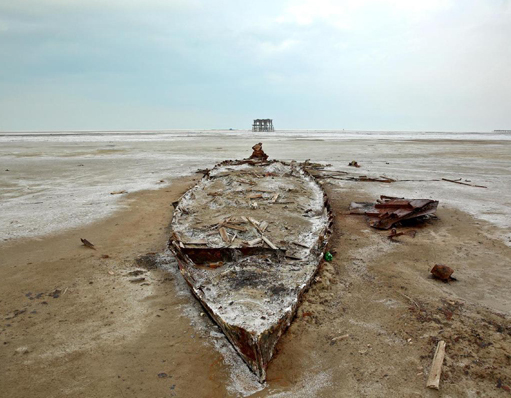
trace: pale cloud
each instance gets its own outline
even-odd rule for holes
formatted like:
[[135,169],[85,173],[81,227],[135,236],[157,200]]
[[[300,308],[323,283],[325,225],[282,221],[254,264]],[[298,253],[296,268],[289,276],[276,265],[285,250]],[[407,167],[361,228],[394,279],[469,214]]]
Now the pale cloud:
[[288,51],[294,48],[296,49],[300,43],[298,40],[286,39],[276,43],[267,41],[261,42],[259,44],[259,50],[266,56],[270,56]]
[[511,80],[507,76],[511,67],[511,14],[508,1],[480,0],[411,1],[399,0],[314,0],[241,2],[232,0],[167,0],[34,0],[14,1],[0,0],[0,130],[13,129],[91,128],[143,128],[146,123],[152,128],[191,127],[223,127],[221,120],[231,120],[228,127],[245,127],[244,123],[259,114],[272,115],[282,127],[297,127],[291,123],[310,128],[423,129],[491,129],[496,125],[510,125]]
[[292,3],[288,6],[283,14],[276,18],[276,22],[281,23],[294,23],[298,25],[310,25],[314,23],[327,23],[339,29],[350,29],[363,25],[369,25],[372,21],[376,21],[390,15],[396,18],[412,18],[415,20],[429,17],[427,14],[441,11],[449,9],[452,5],[451,1],[447,0],[414,1],[410,0],[346,0],[342,1],[330,0],[301,0]]

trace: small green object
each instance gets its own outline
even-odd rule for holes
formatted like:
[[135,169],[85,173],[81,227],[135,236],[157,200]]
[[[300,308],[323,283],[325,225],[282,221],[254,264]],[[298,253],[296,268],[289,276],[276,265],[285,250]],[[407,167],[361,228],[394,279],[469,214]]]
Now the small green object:
[[324,254],[324,258],[327,262],[331,262],[333,260],[333,256],[329,251]]

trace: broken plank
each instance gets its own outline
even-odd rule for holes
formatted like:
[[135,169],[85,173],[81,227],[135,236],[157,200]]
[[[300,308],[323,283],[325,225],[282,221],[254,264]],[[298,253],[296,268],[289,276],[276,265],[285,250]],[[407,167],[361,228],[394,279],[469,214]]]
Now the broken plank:
[[261,235],[261,239],[271,248],[274,250],[278,250],[278,249],[268,238],[263,235]]
[[297,242],[294,241],[290,243],[292,243],[292,244],[305,248],[309,249],[310,247],[307,245]]
[[244,232],[246,231],[246,228],[226,223],[222,225],[223,227]]
[[265,221],[262,221],[259,225],[259,230],[262,232],[264,232],[267,228],[269,224]]
[[446,345],[445,341],[439,341],[436,349],[431,368],[427,382],[427,387],[438,390],[439,388],[440,379],[442,367],[445,355],[445,349]]
[[484,186],[472,184],[467,183],[455,180],[448,179],[444,178],[441,179],[444,181],[446,181],[463,185],[474,187],[482,188],[486,188],[488,187]]
[[247,246],[252,247],[257,245],[261,243],[262,241],[262,239],[261,238],[257,238],[250,241],[244,241],[243,244]]
[[222,240],[226,243],[231,243],[229,237],[225,228],[224,227],[220,227],[218,231],[221,236]]

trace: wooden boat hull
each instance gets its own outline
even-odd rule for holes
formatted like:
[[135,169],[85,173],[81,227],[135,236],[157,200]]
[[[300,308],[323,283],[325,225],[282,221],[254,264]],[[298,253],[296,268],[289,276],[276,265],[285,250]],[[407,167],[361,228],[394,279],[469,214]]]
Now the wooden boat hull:
[[206,174],[202,180],[182,197],[176,207],[171,225],[173,233],[168,246],[178,260],[180,271],[194,294],[214,321],[219,325],[233,346],[261,382],[265,380],[267,366],[273,355],[277,342],[292,321],[303,294],[310,285],[323,257],[331,230],[333,217],[325,194],[319,184],[300,165],[274,161],[243,160],[222,162]]

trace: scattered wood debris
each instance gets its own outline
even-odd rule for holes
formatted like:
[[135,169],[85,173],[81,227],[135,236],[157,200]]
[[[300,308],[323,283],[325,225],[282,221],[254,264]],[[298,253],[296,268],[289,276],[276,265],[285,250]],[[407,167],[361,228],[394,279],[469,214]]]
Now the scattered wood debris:
[[437,346],[431,367],[431,368],[427,382],[427,388],[439,390],[439,386],[442,367],[445,355],[445,350],[446,344],[443,340],[438,342]]
[[112,195],[122,194],[129,193],[125,190],[120,190],[122,191],[116,191],[109,193]]
[[247,231],[246,230],[246,228],[235,225],[228,223],[224,223],[221,225],[225,228],[236,230],[243,232]]
[[381,229],[389,229],[399,222],[406,220],[424,218],[435,214],[439,202],[434,200],[426,199],[408,199],[392,197],[382,195],[376,204],[365,202],[352,202],[350,206],[350,214],[361,215],[366,215],[369,221],[369,225],[374,228]]

